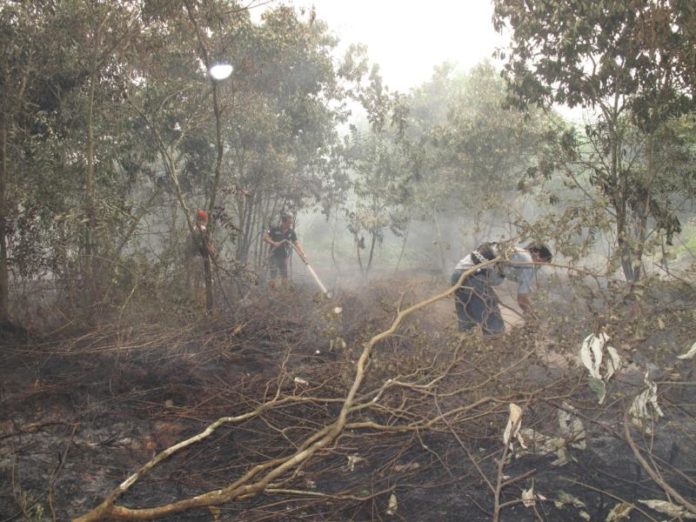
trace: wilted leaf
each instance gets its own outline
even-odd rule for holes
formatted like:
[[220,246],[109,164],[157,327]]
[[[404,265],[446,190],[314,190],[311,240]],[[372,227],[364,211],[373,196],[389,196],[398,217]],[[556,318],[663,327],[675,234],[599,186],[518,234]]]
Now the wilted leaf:
[[686,359],[690,359],[694,358],[695,355],[696,357],[696,341],[687,352],[676,357],[679,359],[685,360]]
[[520,407],[513,403],[509,403],[509,407],[510,411],[507,425],[506,426],[503,437],[503,441],[506,446],[511,446],[511,439],[517,438],[523,447],[525,446],[524,441],[520,436],[519,433],[521,426],[522,411]]
[[659,405],[657,399],[657,385],[650,379],[649,372],[645,372],[644,380],[646,387],[634,400],[628,412],[632,419],[633,423],[639,427],[648,431],[647,425],[647,421],[651,420],[655,417],[663,417],[664,414]]
[[696,514],[693,513],[687,510],[683,507],[670,502],[656,499],[657,500],[638,500],[642,503],[654,510],[672,517],[675,518],[692,519],[696,519]]
[[615,348],[607,345],[607,351],[609,355],[606,365],[606,371],[604,377],[605,382],[607,381],[617,372],[621,365],[621,358]]
[[556,452],[557,457],[551,464],[554,466],[561,467],[574,460],[571,455],[566,446],[561,446]]
[[615,505],[606,518],[605,522],[619,522],[622,520],[627,519],[634,507],[633,505],[625,502],[623,502]]
[[533,507],[536,503],[534,489],[533,485],[530,488],[522,491],[521,497],[524,507]]
[[348,459],[347,466],[349,470],[349,471],[353,472],[355,469],[356,465],[362,462],[366,462],[366,459],[357,455],[350,455],[346,458]]
[[565,402],[562,405],[564,409],[559,409],[558,415],[561,435],[572,446],[579,449],[586,449],[586,432],[582,421],[575,413],[575,407]]
[[604,382],[600,379],[595,378],[590,376],[589,381],[589,386],[592,391],[597,395],[599,404],[603,404],[603,403],[606,398],[606,386]]
[[554,504],[557,509],[562,509],[566,505],[570,505],[576,508],[587,508],[584,502],[578,498],[562,490],[557,494],[555,501],[554,499]]
[[[606,397],[606,384],[618,370],[621,364],[621,358],[615,348],[606,345],[609,339],[606,333],[602,332],[598,335],[591,334],[585,338],[581,346],[580,357],[583,364],[588,370],[590,374],[590,380],[589,385],[593,392],[598,396],[599,404],[603,404]],[[605,348],[608,356],[604,356]]]
[[405,464],[398,464],[394,466],[393,470],[396,472],[400,472],[409,471],[417,469],[419,469],[420,466],[418,462],[411,462],[413,463]]
[[584,365],[589,371],[591,376],[597,379],[601,380],[600,369],[603,357],[603,351],[604,345],[608,339],[608,336],[603,332],[596,336],[593,333],[585,338],[582,344],[580,353],[581,359]]
[[389,498],[388,504],[388,508],[386,512],[387,515],[393,516],[396,514],[398,507],[398,503],[396,495],[392,493]]

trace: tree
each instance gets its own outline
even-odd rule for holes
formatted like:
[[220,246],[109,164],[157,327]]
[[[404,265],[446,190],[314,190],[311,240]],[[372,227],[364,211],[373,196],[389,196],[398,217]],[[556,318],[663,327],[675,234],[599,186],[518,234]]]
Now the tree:
[[[348,200],[345,211],[349,221],[348,228],[353,236],[357,259],[363,277],[367,278],[372,267],[376,246],[383,242],[386,229],[398,236],[403,234],[408,218],[407,206],[411,195],[409,184],[411,173],[404,134],[408,111],[405,101],[398,93],[393,93],[384,85],[377,66],[372,66],[367,85],[357,87],[356,96],[365,112],[367,123],[365,131],[353,126],[350,133],[345,139],[345,149],[346,161],[352,177],[353,202]],[[362,249],[367,249],[367,259],[363,261],[361,253]]]
[[490,63],[483,62],[466,73],[457,73],[447,65],[437,68],[432,79],[414,92],[410,104],[410,123],[407,135],[412,143],[416,202],[419,215],[433,223],[437,236],[435,241],[443,273],[451,268],[444,252],[449,248],[443,229],[443,222],[455,220],[455,216],[465,216],[467,224],[466,231],[473,241],[491,237],[495,223],[499,223],[502,216],[513,214],[520,181],[537,165],[546,148],[545,137],[551,124],[548,118],[539,111],[525,112],[513,107],[505,107],[507,91],[504,83]]
[[19,2],[10,4],[0,11],[0,172],[0,325],[9,322],[9,272],[8,243],[11,232],[10,221],[10,208],[15,208],[9,196],[13,168],[20,148],[17,143],[23,137],[17,121],[20,113],[26,106],[28,98],[27,91],[30,85],[30,79],[34,72],[34,52],[29,35],[33,32],[31,26],[31,9]]
[[[598,124],[586,127],[587,141],[595,145],[590,177],[592,183],[607,199],[613,210],[617,244],[624,274],[628,281],[637,281],[641,275],[641,263],[648,234],[647,226],[650,218],[669,236],[679,230],[675,214],[667,201],[656,196],[666,187],[677,189],[677,184],[665,178],[673,169],[665,171],[656,160],[664,143],[658,140],[672,120],[694,109],[694,24],[696,9],[693,3],[675,0],[616,2],[595,2],[588,0],[564,0],[559,2],[495,0],[494,22],[498,31],[508,26],[513,32],[505,73],[518,102],[525,104],[531,102],[548,106],[555,103],[586,107],[598,111]],[[625,142],[628,121],[643,135],[639,162],[628,167],[625,160],[625,149],[636,144]]]

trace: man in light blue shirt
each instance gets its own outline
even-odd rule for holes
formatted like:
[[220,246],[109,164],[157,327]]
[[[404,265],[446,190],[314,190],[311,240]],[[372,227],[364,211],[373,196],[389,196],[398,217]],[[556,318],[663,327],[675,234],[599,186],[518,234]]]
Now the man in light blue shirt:
[[[480,324],[485,335],[494,335],[504,332],[504,324],[500,310],[498,297],[492,287],[499,285],[507,278],[518,282],[517,301],[526,318],[534,317],[534,312],[529,296],[536,271],[541,264],[549,263],[552,259],[552,255],[548,247],[541,243],[532,243],[524,248],[516,247],[508,259],[482,268],[465,278],[455,292],[455,309],[458,319],[459,331],[466,331]],[[478,265],[494,259],[499,255],[497,243],[485,243],[458,262],[451,277],[451,283],[456,285],[462,273]]]

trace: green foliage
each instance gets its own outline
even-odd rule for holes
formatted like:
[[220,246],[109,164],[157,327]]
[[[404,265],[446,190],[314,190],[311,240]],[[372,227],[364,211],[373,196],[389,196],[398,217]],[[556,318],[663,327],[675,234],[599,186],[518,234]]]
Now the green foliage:
[[514,95],[512,102],[523,106],[532,103],[548,106],[557,103],[595,109],[598,120],[586,126],[584,138],[567,131],[558,142],[558,153],[552,163],[555,171],[563,173],[588,195],[595,191],[594,205],[608,204],[616,239],[617,252],[626,279],[635,281],[640,278],[643,253],[650,250],[656,235],[664,234],[668,243],[680,229],[675,196],[693,193],[694,179],[690,166],[691,147],[675,129],[679,118],[694,110],[694,34],[693,29],[696,13],[692,3],[677,1],[598,2],[566,0],[554,3],[540,1],[520,2],[496,0],[494,21],[499,30],[506,26],[512,28],[512,41],[504,73]]

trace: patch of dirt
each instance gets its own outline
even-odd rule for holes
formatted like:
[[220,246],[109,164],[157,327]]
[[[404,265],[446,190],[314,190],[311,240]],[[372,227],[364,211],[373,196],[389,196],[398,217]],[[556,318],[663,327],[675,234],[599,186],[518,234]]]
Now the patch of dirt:
[[[639,500],[667,498],[666,486],[694,502],[696,471],[694,361],[676,359],[695,341],[696,317],[691,306],[696,295],[691,287],[664,284],[643,295],[639,310],[610,294],[594,295],[593,308],[587,306],[586,289],[565,283],[542,290],[535,298],[544,314],[539,325],[512,324],[504,338],[492,340],[456,333],[452,300],[443,300],[406,318],[394,334],[377,345],[343,434],[298,469],[275,478],[264,493],[221,505],[168,515],[171,521],[218,520],[384,520],[392,495],[397,503],[394,519],[429,521],[490,521],[498,503],[501,521],[580,520],[584,511],[593,520],[603,520],[622,501],[632,506],[626,520],[665,519]],[[134,325],[128,328],[106,326],[59,339],[26,340],[22,335],[4,337],[0,355],[0,520],[69,520],[94,508],[108,493],[162,450],[199,433],[217,419],[246,414],[275,399],[284,399],[248,420],[225,423],[207,437],[170,457],[142,477],[117,503],[132,507],[157,506],[226,486],[254,466],[290,456],[312,434],[334,421],[355,376],[355,364],[366,341],[390,325],[397,312],[446,287],[425,276],[387,279],[326,301],[309,288],[251,296],[244,305],[204,320]],[[598,318],[625,363],[607,385],[607,398],[600,404],[578,355],[581,341],[599,326]],[[641,431],[629,421],[627,438],[623,419],[635,397],[645,389],[645,372],[657,384],[657,399],[665,417],[652,419]],[[523,408],[522,426],[555,440],[556,450],[515,442],[507,453],[502,442],[511,402]],[[563,440],[559,415],[570,412],[583,423],[585,440]],[[521,503],[522,492],[531,488],[540,496],[531,508]],[[660,473],[662,484],[649,475],[636,453]]]

